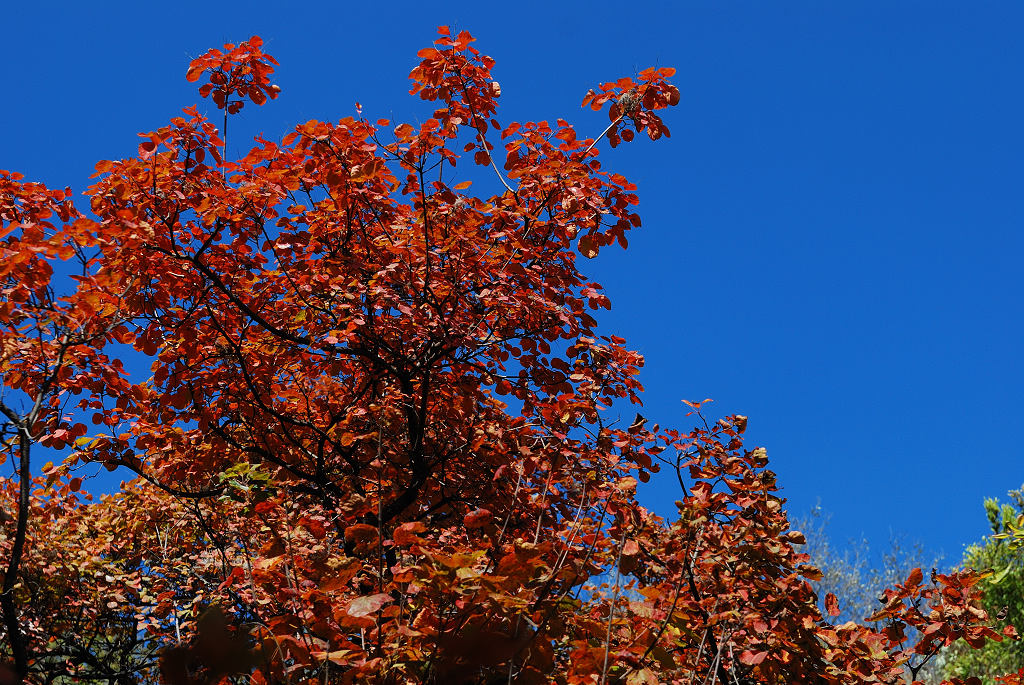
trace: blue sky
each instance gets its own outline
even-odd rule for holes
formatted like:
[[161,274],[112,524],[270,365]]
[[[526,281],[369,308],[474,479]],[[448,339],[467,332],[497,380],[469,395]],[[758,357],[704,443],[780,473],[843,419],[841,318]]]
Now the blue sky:
[[[1019,261],[1024,253],[1024,89],[1024,3],[983,1],[823,2],[703,2],[414,3],[312,3],[18,3],[5,10],[4,104],[0,110],[0,166],[52,185],[85,189],[95,161],[133,154],[138,132],[155,129],[199,98],[183,75],[189,59],[211,48],[259,34],[279,61],[280,98],[263,108],[246,108],[228,146],[245,149],[242,129],[279,137],[297,122],[351,116],[358,100],[368,117],[423,118],[428,112],[407,95],[406,75],[440,23],[471,31],[483,52],[497,59],[496,76],[503,88],[501,120],[566,118],[593,136],[608,120],[578,106],[588,87],[651,66],[674,66],[683,101],[665,116],[674,136],[655,144],[645,140],[602,154],[603,163],[638,183],[644,227],[632,235],[629,251],[608,250],[587,266],[613,298],[605,332],[620,333],[647,356],[645,414],[663,425],[685,425],[682,399],[714,398],[710,414],[747,413],[751,441],[766,446],[793,512],[804,512],[821,499],[837,541],[861,535],[883,548],[891,532],[902,532],[956,561],[963,545],[986,533],[981,501],[1024,483],[1020,344],[1023,331]],[[646,503],[667,514],[676,495],[666,478],[645,491]]]

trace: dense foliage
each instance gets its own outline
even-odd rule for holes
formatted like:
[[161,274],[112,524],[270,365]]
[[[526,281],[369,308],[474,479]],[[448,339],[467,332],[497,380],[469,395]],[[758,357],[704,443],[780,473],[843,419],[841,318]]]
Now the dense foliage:
[[[593,110],[609,107],[610,124],[595,137],[584,137],[566,122],[501,123],[492,61],[472,47],[472,36],[443,29],[411,73],[412,92],[434,109],[420,125],[362,118],[306,122],[277,142],[260,138],[241,160],[224,159],[228,117],[279,95],[269,80],[275,63],[256,37],[193,60],[187,74],[224,114],[220,130],[193,108],[143,138],[136,157],[100,163],[83,212],[66,192],[0,173],[0,364],[5,458],[14,461],[16,477],[3,479],[3,640],[9,679],[37,682],[304,683],[858,683],[899,681],[960,638],[974,647],[1002,638],[979,603],[981,572],[924,575],[919,568],[887,591],[871,626],[823,618],[808,580],[820,575],[799,552],[763,448],[744,447],[745,416],[706,422],[696,402],[693,431],[664,430],[642,418],[616,422],[609,407],[639,402],[641,357],[620,338],[600,334],[593,313],[611,303],[578,266],[640,225],[633,184],[600,164],[599,145],[669,135],[659,113],[680,100],[669,68],[651,69],[599,86],[582,100]],[[676,520],[664,522],[637,503],[636,488],[658,468],[670,468],[680,488]],[[88,463],[130,469],[139,479],[94,502],[82,492],[81,468]],[[36,444],[67,454],[33,479],[30,460]],[[149,374],[129,373],[118,357],[146,358]],[[827,615],[841,612],[833,595],[827,595]]]
[[[1010,503],[1002,503],[994,498],[985,499],[984,506],[993,536],[970,546],[965,551],[963,562],[964,568],[993,569],[994,574],[985,581],[982,603],[984,610],[999,621],[1012,625],[1024,625],[1024,556],[1010,539],[1013,528],[1024,513],[1024,489],[1009,491]],[[970,675],[979,676],[986,685],[994,683],[999,675],[1018,668],[1024,663],[1024,643],[1017,641],[988,642],[980,651],[958,648],[951,651],[946,672],[958,676]]]
[[[796,547],[797,551],[808,554],[810,563],[821,571],[821,578],[810,582],[818,597],[820,610],[825,611],[824,601],[831,596],[837,597],[839,613],[831,618],[834,623],[861,622],[875,613],[886,588],[900,583],[916,568],[941,570],[947,567],[939,556],[928,554],[922,543],[908,538],[906,534],[892,534],[887,548],[880,550],[872,546],[866,538],[853,539],[844,544],[837,544],[830,536],[828,528],[831,516],[818,505],[811,509],[807,514],[791,519],[791,524],[804,535],[806,542]],[[949,650],[935,656],[917,670],[917,678],[927,685],[936,685],[942,681]],[[910,629],[908,639],[918,638]],[[879,629],[885,626],[876,623],[872,628]]]

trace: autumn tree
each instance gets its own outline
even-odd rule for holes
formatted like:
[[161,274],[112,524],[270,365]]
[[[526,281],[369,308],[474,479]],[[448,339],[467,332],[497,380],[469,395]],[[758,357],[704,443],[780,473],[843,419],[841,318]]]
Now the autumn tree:
[[[251,682],[806,683],[895,682],[961,637],[974,646],[999,638],[978,606],[978,572],[924,575],[918,568],[886,592],[873,627],[823,618],[808,580],[821,575],[794,546],[805,541],[789,524],[765,450],[744,447],[745,416],[705,420],[700,403],[691,403],[693,430],[663,429],[643,419],[617,420],[623,405],[640,404],[642,357],[621,338],[601,334],[595,316],[610,300],[579,266],[641,225],[634,185],[599,161],[603,148],[670,133],[659,113],[680,100],[669,68],[648,69],[591,90],[582,102],[595,112],[608,107],[609,123],[589,137],[567,122],[502,122],[497,111],[501,89],[470,35],[442,29],[410,74],[412,94],[429,105],[431,115],[418,125],[359,116],[302,123],[278,141],[262,138],[240,159],[225,158],[227,121],[245,106],[277,98],[272,59],[257,38],[200,56],[186,73],[223,113],[219,127],[193,106],[162,128],[144,134],[136,157],[98,162],[86,213],[73,207],[70,195],[3,173],[2,366],[7,447],[18,468],[5,487],[4,643],[14,677],[45,682],[58,664],[64,678],[157,678],[173,683]],[[637,486],[664,467],[679,486],[678,517],[665,522],[637,503]],[[133,471],[138,479],[96,502],[81,494],[81,469],[89,463]],[[67,455],[33,479],[29,452],[39,443]],[[147,375],[129,374],[113,353],[127,348],[150,369]],[[827,614],[840,611],[829,594]]]
[[[916,568],[937,569],[945,568],[940,556],[928,554],[922,544],[908,539],[907,535],[895,534],[890,536],[888,547],[881,551],[872,547],[867,538],[851,539],[844,545],[833,539],[829,533],[830,514],[817,505],[807,513],[794,518],[790,523],[803,533],[807,543],[797,546],[798,551],[808,554],[810,563],[821,571],[822,577],[811,584],[819,599],[819,607],[824,611],[826,597],[836,596],[840,613],[832,618],[835,623],[861,622],[876,613],[885,589],[901,582]],[[930,659],[917,673],[917,678],[927,685],[938,684],[943,678],[945,653]]]
[[110,321],[96,310],[99,298],[76,301],[56,296],[53,284],[54,264],[77,268],[80,285],[93,284],[88,253],[95,245],[80,213],[73,207],[70,190],[51,190],[39,183],[22,183],[19,176],[0,171],[0,303],[0,438],[2,445],[0,463],[11,460],[16,476],[0,480],[5,499],[0,511],[5,525],[0,543],[6,551],[0,604],[6,641],[15,672],[23,674],[28,670],[32,626],[21,622],[19,602],[29,588],[22,568],[34,508],[52,509],[53,497],[72,497],[82,482],[78,477],[54,484],[49,502],[32,504],[31,452],[35,444],[62,449],[86,432],[84,424],[69,422],[66,412],[69,395],[99,390],[118,373],[120,362],[110,360],[100,351],[110,332]]

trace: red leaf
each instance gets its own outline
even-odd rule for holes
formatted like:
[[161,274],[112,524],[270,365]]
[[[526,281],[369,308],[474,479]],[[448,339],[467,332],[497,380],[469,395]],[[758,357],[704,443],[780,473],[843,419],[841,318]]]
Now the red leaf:
[[584,257],[591,258],[596,257],[598,253],[598,248],[593,237],[589,235],[585,235],[580,237],[578,244],[580,252]]
[[826,611],[829,615],[834,617],[840,615],[840,610],[838,600],[835,594],[828,592],[825,597],[825,605]]
[[483,527],[490,523],[493,517],[493,513],[486,509],[478,508],[466,514],[464,518],[464,523],[467,528],[474,529]]
[[396,545],[403,547],[408,547],[421,542],[421,539],[415,534],[426,531],[423,522],[416,521],[400,525],[395,530],[392,537]]
[[346,527],[344,532],[346,540],[359,542],[363,542],[376,539],[378,530],[376,526],[365,524],[357,524]]
[[217,590],[219,591],[231,585],[236,581],[244,577],[244,570],[240,567],[233,567],[226,579],[218,586]]

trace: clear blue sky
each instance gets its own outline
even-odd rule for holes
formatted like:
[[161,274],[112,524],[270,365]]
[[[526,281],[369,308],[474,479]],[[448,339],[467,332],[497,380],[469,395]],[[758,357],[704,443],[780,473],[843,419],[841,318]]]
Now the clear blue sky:
[[[806,511],[819,497],[838,540],[864,533],[877,547],[899,530],[956,560],[963,545],[986,532],[981,500],[1024,483],[1021,282],[1024,163],[1024,4],[1015,1],[745,2],[707,0],[664,3],[541,2],[537,3],[20,2],[4,9],[4,59],[0,64],[0,167],[23,172],[31,179],[83,190],[96,160],[133,154],[141,131],[155,129],[199,98],[183,74],[191,56],[258,33],[281,63],[276,80],[283,94],[264,108],[246,108],[242,127],[276,136],[309,118],[336,119],[352,114],[358,99],[369,118],[427,116],[407,92],[406,75],[440,23],[470,30],[496,62],[505,120],[565,117],[593,135],[607,118],[578,107],[588,87],[652,65],[676,67],[683,102],[665,117],[674,137],[657,145],[643,140],[602,156],[606,163],[639,184],[644,227],[633,235],[628,253],[609,249],[587,267],[609,290],[614,306],[604,323],[647,355],[645,414],[664,424],[683,424],[681,399],[715,398],[711,414],[747,413],[752,442],[766,446],[793,510]],[[666,480],[646,492],[647,503],[667,514],[676,495]]]

